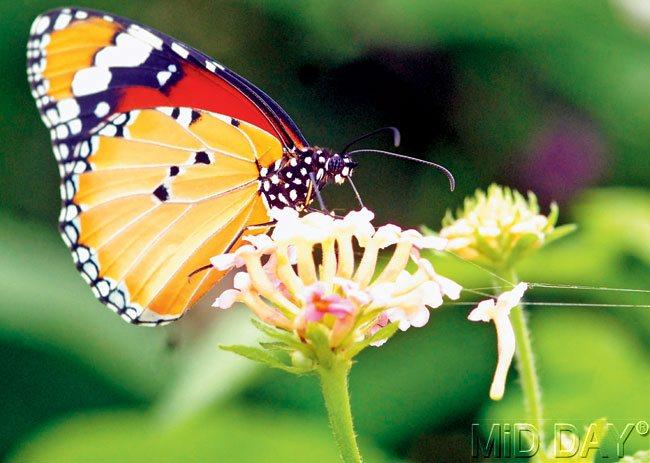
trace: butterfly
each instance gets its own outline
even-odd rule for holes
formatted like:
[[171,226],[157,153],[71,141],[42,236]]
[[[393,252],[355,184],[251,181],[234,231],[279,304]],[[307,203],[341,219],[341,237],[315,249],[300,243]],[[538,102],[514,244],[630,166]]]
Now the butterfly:
[[[310,145],[284,110],[260,89],[208,56],[160,32],[119,17],[85,9],[61,8],[39,15],[32,25],[27,50],[27,77],[43,122],[48,127],[61,178],[60,230],[77,267],[97,298],[128,322],[145,325],[159,325],[177,319],[224,276],[209,264],[209,258],[241,245],[243,234],[265,232],[270,222],[269,212],[272,207],[306,209],[325,184],[348,180],[356,164],[349,155]],[[208,269],[189,278],[196,268]]]

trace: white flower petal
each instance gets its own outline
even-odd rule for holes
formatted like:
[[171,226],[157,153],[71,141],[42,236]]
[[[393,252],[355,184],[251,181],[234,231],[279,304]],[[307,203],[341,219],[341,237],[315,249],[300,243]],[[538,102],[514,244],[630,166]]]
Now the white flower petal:
[[236,253],[228,253],[226,254],[221,254],[217,256],[211,257],[210,261],[213,267],[220,271],[226,271],[236,266],[237,258]]
[[411,315],[410,320],[411,326],[416,327],[423,327],[428,321],[430,317],[430,313],[428,309],[423,306],[417,310]]
[[443,302],[443,298],[438,284],[431,281],[427,281],[420,285],[418,289],[421,299],[425,305],[432,308],[436,308],[441,306]]
[[246,272],[239,272],[235,275],[233,284],[234,288],[241,291],[245,291],[249,289],[251,285],[251,280],[249,274]]
[[493,313],[496,306],[494,299],[489,299],[480,302],[477,307],[472,310],[468,316],[468,319],[472,321],[480,321],[487,322],[491,321],[493,317]]
[[474,242],[473,238],[464,238],[453,238],[448,241],[446,247],[447,250],[451,250],[462,249],[467,247],[473,244]]
[[257,234],[255,235],[246,235],[241,239],[250,243],[259,251],[263,253],[268,253],[275,248],[275,244],[271,237],[266,234]]
[[499,400],[503,397],[507,376],[515,351],[516,344],[514,331],[510,321],[509,317],[502,316],[496,318],[495,323],[497,333],[498,345],[498,361],[490,391],[490,398],[493,400]]
[[228,289],[223,292],[217,297],[212,305],[214,307],[222,309],[227,309],[231,308],[236,301],[237,296],[240,294],[240,291],[233,289]]
[[354,300],[357,304],[362,305],[366,305],[373,302],[373,298],[372,294],[367,291],[360,289],[358,284],[354,281],[342,278],[336,277],[333,280],[334,284],[340,288],[345,296],[349,299]]
[[412,326],[415,327],[422,327],[428,322],[430,314],[429,310],[423,305],[421,306],[413,306],[407,307],[401,306],[392,308],[387,310],[386,314],[390,322],[398,322],[400,331],[405,331]]
[[351,211],[341,220],[335,221],[333,226],[337,238],[341,239],[345,237],[353,236],[356,237],[362,247],[366,246],[368,241],[374,233],[375,229],[371,222],[374,217],[374,213],[363,207],[360,211]]
[[396,285],[393,283],[379,283],[372,286],[368,288],[368,293],[370,294],[374,306],[386,306],[391,299],[395,291]]
[[431,235],[422,237],[415,241],[415,246],[420,249],[433,249],[437,251],[444,251],[447,247],[449,240],[438,236]]
[[499,310],[506,311],[508,314],[512,308],[516,306],[520,303],[523,296],[528,287],[527,283],[521,282],[515,286],[512,290],[502,293],[497,299],[497,306]]
[[299,217],[299,213],[293,208],[288,207],[286,208],[279,208],[273,207],[269,212],[269,216],[278,222],[283,222],[291,220],[297,220]]
[[462,289],[461,285],[448,278],[444,277],[440,275],[437,275],[434,281],[438,284],[443,295],[448,297],[453,300],[457,300],[460,296]]
[[526,220],[522,220],[513,225],[510,231],[514,233],[532,233],[537,234],[544,230],[548,222],[547,217],[541,215],[537,215],[531,217]]
[[348,222],[357,225],[361,225],[372,222],[375,216],[373,212],[368,209],[364,207],[357,211],[351,211],[344,217],[343,222]]
[[401,228],[395,225],[391,224],[387,224],[378,228],[374,234],[372,238],[377,244],[380,249],[390,246],[397,243],[399,241],[400,237]]

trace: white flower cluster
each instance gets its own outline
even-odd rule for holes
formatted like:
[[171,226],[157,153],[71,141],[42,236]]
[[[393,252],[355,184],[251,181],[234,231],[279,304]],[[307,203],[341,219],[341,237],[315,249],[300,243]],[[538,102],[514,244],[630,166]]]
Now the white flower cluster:
[[[230,308],[234,302],[243,302],[265,322],[288,331],[293,331],[304,337],[307,323],[324,323],[330,331],[331,347],[340,347],[364,339],[389,322],[397,322],[401,330],[423,326],[429,319],[429,308],[440,307],[444,297],[458,299],[462,287],[449,279],[437,274],[429,261],[420,257],[420,249],[444,249],[448,240],[431,236],[425,236],[414,230],[404,230],[391,224],[376,228],[372,225],[373,213],[366,209],[351,212],[341,219],[316,212],[301,217],[294,209],[273,209],[270,214],[276,222],[271,235],[245,236],[247,243],[231,253],[213,257],[212,264],[219,270],[246,267],[235,276],[235,289],[224,291],[213,304],[220,308]],[[393,246],[392,255],[381,271],[377,272],[379,252]],[[362,250],[361,259],[355,258],[355,248]],[[413,272],[405,270],[409,263],[415,263]]]

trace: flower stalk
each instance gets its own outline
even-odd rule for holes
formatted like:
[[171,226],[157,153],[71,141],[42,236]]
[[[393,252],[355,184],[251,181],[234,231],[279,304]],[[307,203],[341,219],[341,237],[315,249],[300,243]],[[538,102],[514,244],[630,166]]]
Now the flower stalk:
[[354,429],[348,389],[348,379],[352,361],[332,355],[328,366],[322,361],[317,370],[319,378],[331,428],[340,453],[341,461],[345,463],[361,463],[362,459],[358,446]]
[[[510,319],[514,333],[517,348],[515,353],[516,365],[519,375],[522,389],[525,408],[528,422],[534,425],[537,430],[540,442],[544,443],[544,431],[543,410],[541,393],[541,389],[537,373],[529,328],[528,327],[527,318],[522,304],[518,304],[517,306],[513,307],[510,313]],[[518,280],[516,272],[511,269],[500,275],[513,284],[517,284]]]

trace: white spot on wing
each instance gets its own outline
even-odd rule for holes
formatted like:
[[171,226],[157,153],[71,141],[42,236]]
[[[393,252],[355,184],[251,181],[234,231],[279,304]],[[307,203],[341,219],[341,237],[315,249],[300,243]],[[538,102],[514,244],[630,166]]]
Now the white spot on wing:
[[84,96],[99,92],[107,89],[112,77],[111,73],[107,68],[93,67],[80,70],[76,73],[73,79],[71,87],[74,95],[77,96]]
[[96,106],[95,111],[94,109],[94,114],[99,118],[106,116],[109,112],[110,110],[110,106],[107,102],[101,101]]
[[50,20],[49,16],[45,15],[37,19],[34,23],[33,29],[33,33],[38,34],[42,34],[47,29],[50,24]]
[[54,24],[54,29],[56,30],[60,30],[68,26],[72,18],[70,14],[63,12],[57,18]]
[[69,129],[72,134],[76,135],[80,133],[82,129],[82,124],[80,119],[72,119],[68,124]]
[[108,124],[102,128],[98,133],[103,136],[111,137],[115,136],[117,132],[117,128],[112,124]]
[[57,125],[59,122],[59,115],[56,109],[52,108],[49,108],[45,113],[45,115],[50,125]]
[[180,108],[179,111],[179,116],[177,117],[177,121],[182,125],[186,127],[188,127],[191,122],[192,114],[192,110],[189,108]]
[[107,297],[110,291],[110,287],[109,283],[105,280],[102,280],[97,283],[95,287],[96,287],[97,291],[101,297]]
[[160,86],[164,86],[171,76],[171,72],[167,71],[159,71],[156,76]]
[[152,50],[152,46],[133,36],[126,33],[120,33],[115,40],[115,45],[104,48],[97,53],[95,57],[95,65],[101,67],[135,67],[144,63],[149,56]]
[[189,52],[183,47],[177,43],[172,41],[171,48],[176,54],[186,59],[189,55]]
[[64,139],[68,137],[69,133],[68,127],[64,125],[60,125],[56,127],[55,138],[58,139]]
[[168,116],[171,116],[173,109],[172,107],[157,107],[156,109],[164,114]]
[[137,25],[131,25],[128,30],[130,34],[144,42],[150,45],[157,50],[161,50],[163,45],[163,40],[155,35],[155,34]]
[[58,102],[57,107],[60,119],[63,122],[68,121],[78,116],[80,112],[80,107],[75,98],[68,98]]
[[76,252],[76,257],[79,263],[80,262],[85,262],[89,260],[91,256],[89,251],[87,248],[83,247],[79,247]]

